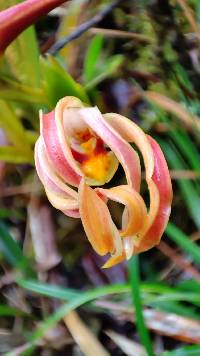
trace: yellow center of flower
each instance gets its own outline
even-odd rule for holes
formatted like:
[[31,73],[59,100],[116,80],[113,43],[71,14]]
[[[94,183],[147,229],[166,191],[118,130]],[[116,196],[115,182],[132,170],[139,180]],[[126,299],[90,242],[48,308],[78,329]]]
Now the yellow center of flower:
[[90,155],[81,165],[82,170],[87,177],[98,181],[104,183],[106,180],[110,163],[110,159],[107,153],[108,152],[104,153],[100,153],[96,155]]
[[72,146],[72,152],[74,157],[79,163],[82,171],[86,177],[90,180],[89,184],[94,185],[100,185],[104,184],[110,180],[114,174],[117,168],[118,163],[114,154],[106,149],[102,140],[98,137],[94,136],[94,134],[88,131],[78,135]]

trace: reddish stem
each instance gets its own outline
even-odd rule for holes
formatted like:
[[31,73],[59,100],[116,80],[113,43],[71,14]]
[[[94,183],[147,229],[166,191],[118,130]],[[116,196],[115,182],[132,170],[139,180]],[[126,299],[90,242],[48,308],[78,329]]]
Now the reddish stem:
[[37,21],[38,19],[66,1],[67,0],[28,0],[21,3],[11,7],[5,10],[0,12],[0,53],[4,52],[8,45],[22,32],[28,27]]

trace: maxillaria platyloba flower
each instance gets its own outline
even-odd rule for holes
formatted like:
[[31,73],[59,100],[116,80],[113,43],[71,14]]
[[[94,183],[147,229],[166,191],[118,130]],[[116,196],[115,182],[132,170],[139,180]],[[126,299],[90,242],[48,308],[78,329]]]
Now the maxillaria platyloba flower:
[[[168,221],[171,209],[172,193],[171,182],[167,165],[161,149],[154,139],[144,133],[135,123],[120,115],[113,113],[102,115],[97,107],[85,107],[80,100],[74,97],[65,97],[58,102],[55,109],[49,113],[40,115],[41,125],[41,133],[35,148],[35,157],[37,172],[45,188],[48,198],[54,207],[60,210],[68,216],[81,218],[87,236],[94,250],[100,255],[111,254],[104,267],[109,267],[131,257],[133,253],[138,253],[149,249],[158,244]],[[145,168],[145,175],[150,197],[150,201],[148,209],[140,193],[141,175],[141,169],[139,157],[137,153],[130,143],[134,143],[142,154]],[[118,230],[111,217],[107,204],[109,199],[124,205],[121,228]],[[100,187],[110,181],[118,168],[118,164],[122,165],[125,173],[127,184],[105,189]]]
[[23,2],[10,7],[5,10],[0,12],[0,54],[4,52],[8,45],[23,31],[28,27],[37,21],[39,18],[55,8],[65,2],[67,0],[27,0]]

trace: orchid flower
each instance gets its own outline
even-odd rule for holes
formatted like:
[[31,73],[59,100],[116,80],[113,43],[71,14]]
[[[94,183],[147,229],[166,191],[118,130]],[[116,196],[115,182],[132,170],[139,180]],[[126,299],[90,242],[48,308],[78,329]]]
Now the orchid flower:
[[[35,159],[37,172],[44,187],[48,198],[52,205],[69,217],[81,218],[86,235],[94,250],[100,255],[110,254],[109,258],[103,267],[108,268],[130,257],[134,254],[148,250],[159,243],[169,218],[171,208],[172,196],[171,180],[164,156],[159,146],[151,136],[145,134],[140,127],[128,119],[118,114],[110,113],[102,115],[97,107],[85,107],[81,101],[74,97],[65,97],[58,102],[54,110],[46,114],[40,113],[41,133],[35,147]],[[149,192],[150,202],[148,208],[140,193],[141,177],[141,168],[138,154],[131,144],[137,147],[143,158],[145,170],[145,177]],[[113,221],[107,205],[108,199],[124,205],[121,224],[121,230],[117,228]],[[117,170],[119,163],[123,167],[126,179],[126,184],[106,189],[102,187],[105,183],[109,182]]]
[[10,7],[5,10],[0,12],[0,53],[3,53],[9,44],[23,31],[28,27],[38,20],[39,18],[55,8],[65,2],[67,0],[28,0]]

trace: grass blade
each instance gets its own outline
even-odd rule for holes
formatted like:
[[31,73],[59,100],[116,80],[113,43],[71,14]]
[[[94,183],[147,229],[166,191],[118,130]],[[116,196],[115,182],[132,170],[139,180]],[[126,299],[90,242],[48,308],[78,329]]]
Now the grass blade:
[[8,262],[15,268],[20,270],[28,275],[33,277],[35,275],[30,266],[27,259],[24,256],[20,248],[16,242],[14,240],[7,229],[4,223],[0,221],[0,249],[1,253]]
[[44,79],[45,92],[46,92],[50,105],[54,108],[58,101],[60,99],[66,96],[75,96],[84,102],[88,102],[88,98],[85,91],[83,87],[73,79],[61,65],[57,59],[53,57],[49,56],[48,58],[41,58],[40,64],[42,73],[43,73]]
[[98,59],[101,53],[102,48],[103,44],[103,36],[101,35],[97,35],[91,40],[86,53],[84,61],[84,66],[83,71],[84,75],[84,79],[86,83],[94,78],[95,74],[95,71]]
[[169,351],[162,353],[162,356],[199,356],[200,354],[200,345],[191,345],[193,346],[188,346],[182,347],[178,349],[171,351]]
[[169,223],[166,230],[166,234],[177,244],[188,254],[191,256],[195,263],[196,262],[199,266],[200,264],[200,248],[196,243],[192,241],[178,228],[173,224],[171,223]]
[[129,262],[128,267],[131,286],[132,296],[133,302],[135,309],[136,319],[136,323],[140,337],[141,341],[147,352],[148,356],[152,356],[154,355],[150,338],[148,330],[146,327],[143,314],[141,298],[140,293],[140,286],[139,265],[139,258],[138,256],[134,256]]
[[51,315],[44,320],[36,330],[29,338],[29,343],[25,352],[23,352],[23,355],[29,355],[33,351],[34,347],[39,340],[43,337],[46,332],[58,322],[65,317],[67,313],[89,302],[101,297],[105,296],[109,294],[123,293],[129,291],[129,286],[125,285],[110,285],[112,286],[107,286],[100,288],[95,289],[85,292],[81,293],[79,292],[76,297],[74,297],[67,303],[63,305],[59,308]]
[[[200,199],[198,193],[195,188],[195,185],[190,181],[182,180],[178,180],[177,183],[180,188],[183,197],[191,217],[195,223],[198,228],[200,228]],[[185,165],[181,157],[174,146],[168,143],[163,142],[165,141],[158,140],[160,143],[165,153],[171,168],[176,169],[185,169]]]

